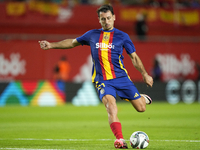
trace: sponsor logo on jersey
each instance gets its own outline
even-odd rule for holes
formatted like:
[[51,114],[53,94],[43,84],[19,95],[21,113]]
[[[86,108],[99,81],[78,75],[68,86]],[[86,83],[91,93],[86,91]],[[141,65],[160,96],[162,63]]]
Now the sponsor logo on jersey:
[[102,50],[107,50],[112,48],[113,49],[114,49],[114,45],[111,43],[105,44],[107,43],[96,43],[96,48],[100,49],[99,48]]

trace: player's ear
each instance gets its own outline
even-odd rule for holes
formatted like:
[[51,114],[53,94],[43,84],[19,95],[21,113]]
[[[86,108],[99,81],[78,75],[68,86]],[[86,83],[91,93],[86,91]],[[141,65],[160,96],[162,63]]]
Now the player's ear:
[[116,20],[116,16],[114,15],[113,14],[114,22]]

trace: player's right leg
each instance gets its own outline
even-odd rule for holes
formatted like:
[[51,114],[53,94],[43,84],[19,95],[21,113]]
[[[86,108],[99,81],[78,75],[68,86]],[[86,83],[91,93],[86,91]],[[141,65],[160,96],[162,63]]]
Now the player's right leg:
[[125,141],[123,137],[121,124],[117,116],[118,110],[115,97],[114,97],[111,95],[105,95],[102,99],[102,101],[106,108],[108,114],[108,118],[110,126],[111,129],[116,138],[115,142],[114,143],[114,147],[118,149],[120,148],[121,149],[127,149],[128,147],[127,148],[127,143]]
[[103,104],[104,104],[108,114],[108,120],[110,125],[114,122],[119,122],[119,120],[117,116],[118,110],[115,97],[114,97],[111,95],[105,95],[102,99]]
[[128,149],[127,143],[126,143],[124,139],[116,139],[114,143],[114,147],[117,149]]
[[96,84],[96,87],[98,91],[99,97],[105,106],[106,109],[108,114],[108,119],[110,127],[112,131],[116,138],[115,142],[114,143],[114,147],[118,149],[119,148],[124,149],[128,148],[126,143],[123,137],[122,131],[122,127],[117,115],[118,111],[117,105],[116,102],[116,90],[113,86],[115,82],[114,80],[109,81],[108,79],[108,81],[100,82]]

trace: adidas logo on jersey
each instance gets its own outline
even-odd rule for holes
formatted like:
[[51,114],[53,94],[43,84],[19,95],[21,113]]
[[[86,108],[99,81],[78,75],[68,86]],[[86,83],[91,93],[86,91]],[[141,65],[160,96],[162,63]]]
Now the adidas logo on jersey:
[[134,99],[135,98],[139,96],[138,93],[135,93]]
[[108,50],[108,48],[111,49],[111,48],[114,49],[114,45],[111,43],[108,44],[104,43],[96,43],[96,48],[100,48],[102,50]]

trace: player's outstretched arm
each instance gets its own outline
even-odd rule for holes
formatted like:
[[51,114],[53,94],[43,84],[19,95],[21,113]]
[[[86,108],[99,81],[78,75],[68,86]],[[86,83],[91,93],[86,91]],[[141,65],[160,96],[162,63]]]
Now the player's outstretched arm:
[[67,39],[62,41],[57,42],[53,42],[51,43],[45,40],[41,41],[38,41],[40,45],[41,48],[45,50],[52,49],[69,49],[79,45],[81,44],[75,39]]
[[153,85],[153,78],[151,76],[150,77],[146,71],[142,62],[138,55],[137,55],[135,51],[134,53],[130,54],[129,55],[134,66],[138,71],[142,74],[144,82],[149,86],[152,87]]

